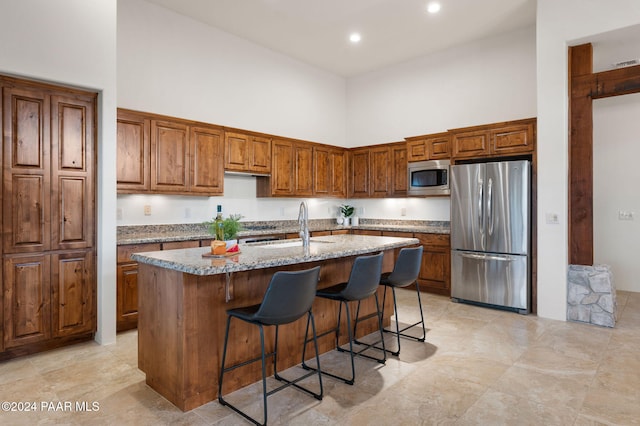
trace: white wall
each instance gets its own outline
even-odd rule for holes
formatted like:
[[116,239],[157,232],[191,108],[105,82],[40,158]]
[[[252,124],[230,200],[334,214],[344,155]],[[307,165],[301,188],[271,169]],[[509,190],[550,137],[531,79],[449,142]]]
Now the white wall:
[[[640,292],[640,264],[637,257],[640,252],[640,199],[638,187],[640,180],[640,168],[638,164],[640,151],[640,94],[627,95],[596,100],[593,104],[593,118],[594,134],[593,138],[594,172],[594,263],[599,264],[607,264],[611,266],[617,289]],[[619,221],[619,211],[634,212],[634,221]]]
[[547,212],[559,214],[561,219],[558,225],[549,225],[540,219],[538,229],[538,316],[566,320],[566,294],[568,255],[567,219],[568,177],[568,121],[567,46],[591,36],[640,23],[640,3],[636,0],[538,0],[536,49],[537,53],[538,143],[538,218],[544,218]]
[[347,134],[349,146],[358,146],[398,141],[410,136],[440,132],[455,128],[536,116],[535,28],[528,28],[497,37],[481,40],[353,78],[348,79]]
[[116,220],[114,207],[116,200],[115,174],[116,102],[116,35],[116,3],[110,0],[59,0],[54,2],[47,0],[23,0],[3,3],[0,15],[0,72],[83,88],[99,92],[98,133],[98,192],[97,197],[98,219],[97,225],[98,325],[96,340],[102,343],[115,343],[115,309]]
[[117,66],[119,107],[163,114],[317,142],[341,146],[345,145],[345,107],[346,79],[318,69],[194,20],[142,0],[119,0],[118,5],[118,62]]

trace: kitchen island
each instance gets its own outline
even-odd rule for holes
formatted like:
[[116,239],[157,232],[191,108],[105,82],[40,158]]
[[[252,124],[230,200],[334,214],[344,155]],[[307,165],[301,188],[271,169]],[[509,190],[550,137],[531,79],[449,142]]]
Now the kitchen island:
[[[146,375],[146,383],[184,412],[216,399],[226,316],[226,310],[260,303],[272,275],[279,270],[299,270],[321,265],[319,288],[324,288],[348,280],[354,257],[384,251],[383,271],[392,271],[396,249],[419,244],[419,240],[414,238],[379,237],[352,235],[334,235],[311,239],[310,247],[303,248],[300,240],[288,240],[265,243],[240,245],[240,253],[234,256],[214,258],[202,257],[211,250],[205,247],[140,253],[133,254],[131,258],[139,263],[138,288],[139,311],[138,334],[138,366]],[[228,356],[229,363],[248,360],[259,353],[259,337],[257,327],[238,321],[232,323]],[[306,323],[303,319],[282,327],[278,362],[279,368],[286,368],[300,363]],[[225,375],[225,394],[261,379],[260,363],[255,363]],[[316,298],[313,308],[318,334],[335,326],[338,312],[338,303]],[[319,340],[320,353],[327,352],[335,348],[335,339],[331,334]],[[376,330],[377,324],[374,318],[358,326],[358,336],[366,335]],[[361,315],[375,311],[375,301],[371,298],[361,304]],[[266,328],[267,350],[271,350],[273,330]],[[387,302],[384,320],[387,324],[392,311],[391,300]],[[308,350],[308,358],[314,357],[313,350]]]

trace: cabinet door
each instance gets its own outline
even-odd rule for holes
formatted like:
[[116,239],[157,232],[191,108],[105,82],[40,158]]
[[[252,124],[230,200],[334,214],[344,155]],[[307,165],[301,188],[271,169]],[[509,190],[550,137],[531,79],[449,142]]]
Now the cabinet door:
[[330,189],[329,193],[331,196],[345,198],[347,195],[347,184],[346,180],[347,176],[346,169],[346,152],[343,150],[333,150],[330,154]]
[[247,171],[249,166],[249,136],[244,134],[232,132],[225,132],[225,159],[224,166],[226,170],[237,171]]
[[150,120],[138,115],[120,111],[118,111],[117,128],[117,189],[119,193],[138,192],[148,191],[150,187],[149,181],[150,166],[149,168],[150,148],[150,142],[149,138],[150,126]]
[[138,263],[128,263],[126,264],[119,264],[117,268],[117,330],[121,331],[137,327],[138,311],[138,287],[137,283],[138,271]]
[[250,143],[249,148],[250,152],[249,171],[259,173],[269,174],[271,171],[271,139],[266,137],[251,136],[249,140]]
[[50,257],[46,255],[23,257],[9,257],[5,259],[3,276],[4,292],[4,348],[8,349],[17,346],[44,341],[51,337],[50,284]]
[[453,134],[452,140],[453,150],[452,157],[457,158],[485,156],[489,154],[489,133],[485,130],[480,130],[478,131],[472,131]]
[[429,137],[425,138],[426,149],[428,153],[428,159],[432,160],[445,159],[450,159],[451,155],[450,142],[450,136],[447,134],[442,134],[437,136]]
[[295,174],[294,167],[294,150],[292,142],[284,140],[273,140],[273,167],[271,177],[271,195],[278,196],[289,196],[293,195]]
[[407,150],[405,144],[400,145],[395,145],[391,147],[392,167],[391,171],[392,173],[392,186],[391,195],[396,196],[406,196],[408,187],[407,154]]
[[326,147],[317,146],[313,148],[313,184],[314,194],[321,197],[330,195],[331,189],[331,150]]
[[451,267],[450,242],[449,235],[443,234],[414,234],[420,240],[423,245],[423,254],[421,267],[418,279],[421,289],[430,292],[450,296],[450,283]]
[[93,283],[95,279],[94,264],[94,251],[89,250],[55,254],[52,257],[52,276],[51,280],[52,296],[52,310],[53,332],[54,336],[66,336],[86,332],[95,331],[96,327],[95,317],[96,313],[96,306]]
[[190,192],[211,195],[222,195],[224,184],[224,168],[223,161],[224,142],[222,130],[214,128],[202,127],[191,127],[189,140],[191,156],[190,167]]
[[313,195],[313,179],[312,175],[313,169],[313,147],[309,144],[296,143],[294,146],[294,152],[295,164],[294,168],[295,174],[295,181],[294,196],[309,196]]
[[95,146],[94,125],[94,102],[90,99],[85,100],[70,97],[54,95],[51,99],[52,126],[51,133],[51,245],[52,249],[76,249],[92,247],[93,241],[95,217],[94,175],[95,160],[94,153]]
[[505,154],[531,153],[534,149],[534,131],[532,123],[520,124],[490,130],[491,146],[492,153],[500,155]]
[[3,91],[3,117],[4,133],[3,152],[4,156],[3,187],[4,253],[41,252],[50,249],[50,200],[51,196],[50,181],[50,99],[40,90],[5,87]]
[[372,148],[370,155],[370,184],[370,195],[373,197],[385,197],[391,195],[391,181],[392,171],[390,165],[391,165],[390,150],[388,146],[378,148]]
[[159,192],[186,192],[188,189],[188,158],[189,154],[188,149],[188,126],[178,123],[166,121],[152,120],[151,125],[151,190]]
[[357,149],[350,152],[350,162],[351,166],[350,175],[350,186],[349,197],[369,197],[370,187],[369,168],[370,150],[367,148],[363,149]]
[[424,161],[428,159],[428,153],[426,141],[422,139],[418,140],[407,141],[407,158],[408,162]]

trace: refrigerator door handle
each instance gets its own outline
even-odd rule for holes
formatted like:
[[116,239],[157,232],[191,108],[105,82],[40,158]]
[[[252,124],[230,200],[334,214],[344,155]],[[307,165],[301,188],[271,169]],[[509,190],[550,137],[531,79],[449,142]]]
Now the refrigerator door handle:
[[488,234],[489,236],[493,235],[494,226],[493,209],[493,179],[489,177],[488,185],[487,210]]
[[478,193],[478,207],[477,205],[478,213],[478,230],[480,234],[480,245],[483,250],[485,248],[485,244],[484,221],[484,211],[483,207],[484,195],[484,186],[482,180],[479,180],[478,185],[479,188]]
[[482,254],[468,253],[460,252],[460,256],[463,257],[478,260],[488,260],[505,261],[509,262],[513,261],[513,257],[509,256],[494,255]]

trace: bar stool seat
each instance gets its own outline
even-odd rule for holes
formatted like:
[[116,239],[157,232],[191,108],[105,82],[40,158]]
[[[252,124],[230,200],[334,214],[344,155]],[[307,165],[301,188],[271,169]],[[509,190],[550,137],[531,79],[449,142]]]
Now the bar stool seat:
[[[418,247],[402,248],[400,251],[392,272],[382,274],[380,278],[380,285],[384,286],[382,315],[384,312],[384,308],[386,300],[387,288],[391,288],[392,292],[396,327],[396,331],[384,329],[383,332],[394,334],[397,338],[397,350],[383,349],[395,356],[399,355],[400,351],[400,336],[422,342],[426,340],[426,331],[421,300],[420,289],[417,280],[420,270],[423,251],[423,246]],[[399,328],[399,318],[397,306],[395,289],[406,287],[415,283],[421,320],[405,327],[402,329]],[[422,325],[422,336],[418,337],[403,333],[418,325]],[[370,317],[371,315],[359,319],[358,315],[359,311],[359,305],[354,330],[359,322]],[[382,350],[383,348],[376,347]]]
[[[289,386],[293,386],[321,400],[323,396],[322,376],[320,368],[315,371],[305,374],[293,380],[285,379],[279,375],[277,368],[278,334],[280,325],[291,323],[307,314],[307,323],[305,337],[305,350],[307,341],[314,341],[316,361],[319,368],[319,359],[315,322],[312,311],[312,306],[318,284],[320,265],[311,269],[299,271],[279,271],[274,274],[268,286],[261,304],[228,310],[221,370],[218,386],[218,399],[221,405],[227,405],[234,411],[253,423],[266,425],[268,417],[267,408],[267,397]],[[255,419],[230,403],[223,398],[223,381],[225,373],[260,360],[262,364],[263,402],[263,412],[264,422],[260,423]],[[260,333],[261,356],[227,367],[225,367],[230,326],[232,317],[258,326]],[[273,357],[274,379],[281,381],[284,384],[268,392],[266,384],[266,357]],[[263,326],[275,326],[275,340],[273,352],[265,353],[264,333]],[[319,384],[319,392],[315,392],[298,384],[302,380],[317,373]],[[313,336],[311,340],[307,338],[309,325],[312,326]],[[302,362],[307,351],[303,350]]]
[[[335,332],[336,344],[336,350],[343,352],[348,352],[339,345],[342,306],[344,304],[347,318],[347,327],[349,342],[349,349],[351,364],[351,378],[343,377],[323,370],[322,374],[344,381],[346,384],[353,385],[355,381],[355,370],[354,357],[359,355],[382,363],[386,363],[386,352],[383,350],[383,358],[376,358],[362,353],[374,345],[358,343],[366,347],[355,353],[353,346],[356,342],[351,329],[351,316],[348,301],[360,301],[374,295],[376,304],[376,312],[371,315],[378,316],[378,327],[382,338],[382,316],[376,291],[378,287],[382,266],[383,253],[369,256],[360,256],[355,259],[348,281],[326,288],[317,290],[316,297],[339,301],[339,305],[337,326],[318,335],[318,338]],[[303,361],[303,369],[316,370]],[[305,336],[305,347],[309,337]]]

